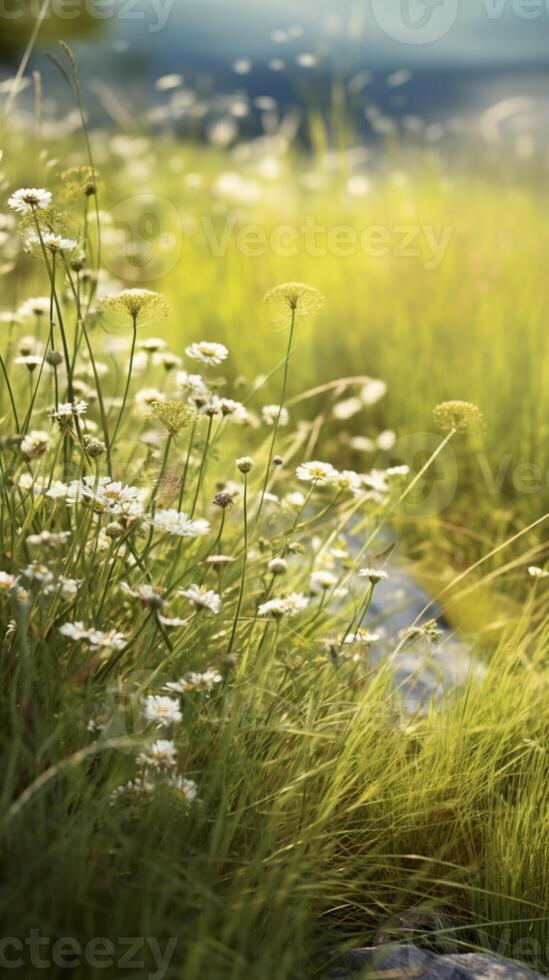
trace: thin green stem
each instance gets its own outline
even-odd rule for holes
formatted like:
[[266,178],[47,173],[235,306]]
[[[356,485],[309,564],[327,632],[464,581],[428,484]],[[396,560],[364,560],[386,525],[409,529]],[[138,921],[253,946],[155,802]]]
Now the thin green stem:
[[232,652],[235,640],[244,596],[247,566],[248,544],[248,529],[247,506],[248,484],[247,474],[245,473],[244,478],[243,513],[244,553],[243,555],[241,580],[236,610],[231,633],[227,654],[228,655]]
[[288,346],[284,366],[283,382],[279,407],[273,430],[273,434],[270,445],[269,454],[261,496],[259,505],[255,520],[256,526],[259,521],[268,487],[270,478],[271,469],[281,417],[285,404],[288,383],[290,358],[292,352],[296,318],[296,309],[293,307],[292,312]]

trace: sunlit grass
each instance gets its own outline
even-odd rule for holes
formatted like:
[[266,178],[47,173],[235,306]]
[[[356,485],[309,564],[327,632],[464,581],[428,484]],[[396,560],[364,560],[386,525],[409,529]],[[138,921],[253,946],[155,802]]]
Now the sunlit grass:
[[[5,934],[24,936],[37,925],[49,936],[143,935],[179,941],[163,975],[186,980],[314,976],[335,949],[397,934],[401,917],[419,909],[438,924],[428,942],[494,950],[546,967],[547,887],[547,593],[544,575],[528,576],[528,566],[544,567],[548,456],[543,194],[522,184],[429,170],[379,173],[366,194],[351,193],[343,160],[334,174],[311,162],[283,157],[277,179],[264,159],[238,160],[172,143],[94,135],[103,275],[97,280],[96,195],[61,172],[87,161],[83,150],[53,142],[31,157],[15,130],[6,140],[4,197],[23,186],[52,188],[56,212],[32,208],[21,233],[37,232],[32,257],[18,254],[19,231],[5,220],[2,408],[1,631],[5,773],[2,792]],[[453,623],[466,631],[487,673],[416,716],[393,690],[390,659],[375,669],[371,636],[349,645],[344,640],[367,622],[371,599],[388,555],[378,531],[389,523],[403,537],[402,547]],[[431,416],[435,405],[457,398],[480,405],[485,424],[465,433],[440,433]],[[336,255],[326,240],[337,226],[376,230],[390,255]],[[300,241],[296,254],[277,256],[271,237],[284,224]],[[248,255],[238,231],[250,225],[269,242],[260,255]],[[294,281],[311,284],[280,292],[281,318],[261,299],[273,286]],[[441,486],[428,507],[416,496],[418,471]],[[411,229],[421,228],[419,257],[397,255]],[[299,230],[308,216],[323,228],[312,251]],[[39,314],[12,316],[33,295],[45,298]],[[211,249],[228,219],[233,232],[222,255]],[[402,437],[424,433],[412,456],[403,452]],[[404,463],[413,470],[372,476],[371,470]],[[433,636],[423,628],[418,646],[428,656]],[[335,407],[359,398],[358,410],[347,416]],[[394,429],[399,441],[384,448],[379,434]],[[534,232],[539,240],[535,253],[520,246]],[[176,380],[181,368],[206,380]],[[389,654],[410,638],[389,637]],[[64,238],[60,246],[45,238],[52,229]],[[435,263],[434,239],[447,243]]]

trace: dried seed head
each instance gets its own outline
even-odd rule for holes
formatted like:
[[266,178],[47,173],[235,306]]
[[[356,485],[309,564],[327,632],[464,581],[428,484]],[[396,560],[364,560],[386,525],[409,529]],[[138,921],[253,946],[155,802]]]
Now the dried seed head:
[[106,444],[97,438],[90,436],[84,436],[83,442],[87,455],[92,458],[96,458],[106,453],[107,449]]
[[306,284],[297,282],[291,282],[276,287],[269,291],[264,298],[265,306],[271,319],[275,321],[287,318],[289,313],[299,316],[306,316],[319,310],[324,305],[324,299],[317,289]]
[[169,308],[162,296],[155,292],[145,289],[134,288],[123,290],[117,294],[107,297],[103,302],[103,309],[110,312],[126,314],[136,321],[141,314],[157,312],[163,315],[167,315]]
[[436,425],[443,431],[450,432],[450,431],[463,432],[474,429],[478,430],[482,428],[483,422],[483,416],[479,409],[475,404],[463,401],[455,400],[440,403],[434,410],[433,417]]
[[175,401],[154,401],[151,406],[151,410],[150,415],[151,419],[159,423],[169,434],[173,436],[196,420],[196,412],[183,402]]
[[212,503],[217,506],[223,509],[230,507],[234,504],[234,498],[232,494],[227,491],[221,491],[216,494],[213,499]]

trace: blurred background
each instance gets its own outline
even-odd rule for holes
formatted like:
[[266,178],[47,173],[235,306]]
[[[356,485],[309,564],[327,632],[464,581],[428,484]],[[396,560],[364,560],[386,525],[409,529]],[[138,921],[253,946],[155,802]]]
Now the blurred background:
[[[50,50],[71,69],[56,41],[69,41],[75,53],[100,184],[103,266],[98,295],[117,284],[159,289],[175,311],[167,330],[176,355],[182,355],[189,338],[224,341],[235,354],[228,369],[235,381],[252,382],[284,357],[285,336],[262,323],[261,298],[275,284],[295,279],[313,284],[327,297],[324,313],[300,327],[291,394],[357,375],[383,380],[388,394],[374,405],[348,404],[343,432],[326,408],[321,453],[361,472],[378,464],[423,465],[413,438],[433,431],[432,407],[450,397],[477,402],[487,421],[483,444],[460,447],[459,462],[444,460],[433,474],[432,502],[402,523],[428,585],[436,591],[443,569],[462,567],[549,508],[549,355],[546,320],[549,297],[546,263],[549,240],[547,178],[549,127],[549,0],[163,0],[52,0],[15,93],[14,79],[43,5],[39,0],[4,1],[0,48],[0,95],[9,116],[4,148],[5,186],[64,186],[64,171],[87,162],[81,119],[64,76],[46,54]],[[30,262],[14,247],[5,259],[14,309],[25,295],[43,289]],[[498,604],[492,589],[484,607],[478,592],[466,612],[467,626],[482,629]],[[322,397],[299,403],[298,414],[314,416],[322,408]],[[278,398],[277,375],[267,383],[268,398]],[[448,489],[447,471],[455,467],[455,484]],[[389,433],[380,456],[379,432]]]
[[[363,136],[374,141],[394,123],[412,130],[426,126],[426,139],[433,143],[471,138],[512,143],[520,154],[527,157],[545,136],[549,115],[547,96],[549,76],[549,4],[544,0],[337,0],[138,0],[52,0],[37,43],[44,50],[60,36],[74,44],[81,72],[95,98],[86,100],[92,118],[99,119],[114,111],[114,99],[129,116],[149,105],[153,123],[175,123],[182,132],[190,124],[196,136],[199,121],[211,122],[211,113],[233,105],[232,119],[248,134],[261,126],[261,114],[268,109],[317,106],[323,112],[332,102],[335,83],[343,86],[350,119]],[[20,0],[3,20],[0,38],[1,68],[5,90],[41,8],[41,0]],[[166,80],[167,98],[158,106],[158,78],[182,75],[182,81]],[[49,69],[38,53],[33,63],[49,74]],[[51,72],[53,86],[59,79]]]

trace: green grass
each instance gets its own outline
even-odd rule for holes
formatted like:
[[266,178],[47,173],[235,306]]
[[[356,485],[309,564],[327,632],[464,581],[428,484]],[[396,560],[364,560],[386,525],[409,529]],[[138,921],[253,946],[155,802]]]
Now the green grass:
[[[221,394],[242,400],[255,413],[280,396],[290,320],[271,324],[260,301],[267,289],[289,280],[307,281],[327,298],[321,313],[299,321],[289,365],[291,426],[279,431],[275,447],[286,465],[269,476],[277,495],[305,488],[294,479],[295,465],[315,457],[366,472],[380,454],[358,455],[348,440],[394,427],[400,437],[425,433],[409,463],[416,472],[443,441],[431,420],[435,404],[455,397],[480,404],[486,433],[454,436],[427,474],[443,494],[455,466],[455,487],[443,504],[427,509],[399,483],[378,503],[316,489],[307,507],[267,505],[255,520],[274,430],[199,419],[189,457],[192,423],[167,444],[158,421],[136,413],[135,393],[149,386],[175,393],[173,374],[151,364],[133,377],[118,441],[111,450],[113,477],[140,488],[148,515],[179,504],[212,523],[209,536],[178,540],[81,501],[70,507],[29,491],[21,476],[66,479],[107,473],[106,454],[90,459],[83,438],[88,422],[53,431],[47,453],[29,462],[21,455],[7,385],[2,381],[2,571],[19,576],[36,554],[26,540],[30,533],[71,531],[69,545],[37,556],[54,574],[84,581],[74,596],[46,592],[23,577],[0,599],[0,646],[3,664],[2,903],[5,935],[77,938],[138,936],[179,940],[163,976],[188,980],[286,980],[323,974],[331,949],[372,943],[413,910],[438,922],[434,936],[418,925],[417,940],[464,949],[488,948],[548,969],[547,682],[547,589],[528,580],[527,565],[544,565],[548,456],[544,192],[509,173],[498,182],[470,172],[443,179],[441,166],[411,168],[407,182],[382,174],[365,199],[349,200],[343,171],[329,178],[322,192],[304,193],[300,179],[315,164],[291,159],[279,184],[263,180],[261,202],[237,207],[239,227],[251,221],[268,231],[311,215],[325,227],[418,224],[455,229],[439,267],[427,271],[423,258],[368,257],[245,255],[233,239],[224,257],[211,255],[201,221],[235,211],[208,189],[222,172],[236,169],[257,181],[251,165],[172,143],[126,144],[121,155],[97,134],[92,140],[101,177],[100,207],[135,230],[141,267],[138,284],[159,290],[172,306],[166,322],[156,309],[137,336],[166,336],[175,355],[202,338],[228,344],[231,360],[205,371],[211,388],[226,375]],[[369,596],[356,568],[383,562],[376,530],[390,522],[403,538],[402,550],[486,663],[487,675],[418,717],[409,717],[392,691],[389,666],[374,670],[367,652],[354,661],[342,655],[341,640]],[[73,299],[57,267],[56,288],[70,352],[81,337],[75,379],[86,383],[95,438],[113,437],[128,368],[131,320],[106,309],[97,316],[93,284],[82,283],[82,315],[96,359],[109,367],[100,380],[104,418]],[[223,677],[209,696],[194,690],[182,695],[183,722],[165,731],[177,744],[177,772],[197,783],[197,801],[190,803],[165,779],[153,792],[110,796],[140,770],[136,758],[158,734],[142,717],[142,696],[159,693],[165,683],[211,666]],[[56,173],[86,158],[60,141],[31,156],[14,129],[5,140],[5,197],[19,186],[50,186],[63,213],[52,220],[67,235],[82,235],[82,199],[66,199]],[[315,597],[298,617],[269,623],[257,616],[258,605],[274,594],[308,590],[320,543],[340,544],[350,526],[365,552],[333,557],[332,568],[351,593],[343,603]],[[221,614],[195,613],[182,596],[169,607],[186,625],[168,632],[152,607],[121,591],[122,582],[165,590],[203,582],[223,595]],[[5,258],[5,309],[50,289],[41,256]],[[29,407],[29,376],[14,360],[21,337],[35,328],[30,321],[4,330],[1,350],[20,422]],[[334,381],[366,376],[388,382],[387,397],[346,422],[333,419],[332,406],[361,387]],[[105,215],[103,219],[103,268],[129,285],[136,284],[136,258]],[[102,655],[59,634],[60,625],[75,621],[124,633],[129,643]],[[51,374],[43,374],[30,428],[50,430],[47,409],[55,398]],[[210,502],[216,491],[236,480],[240,492],[224,520]],[[533,463],[541,469],[536,493],[516,490],[517,466]],[[483,466],[495,473],[509,455],[509,469],[498,492],[488,492]],[[250,455],[257,464],[247,479],[248,509],[243,511],[243,477],[233,460]],[[206,559],[220,549],[236,560],[218,577]],[[288,576],[272,582],[268,561],[289,556]],[[84,240],[91,266],[98,247],[91,219]],[[403,462],[400,442],[378,465]],[[183,177],[200,172],[205,185],[193,191]],[[114,524],[116,536],[107,541],[98,531]],[[81,976],[104,976],[88,963]],[[123,352],[109,353],[112,341],[123,341]],[[61,402],[68,383],[59,369]],[[144,210],[159,221],[137,222]],[[105,727],[87,727],[99,715]]]

